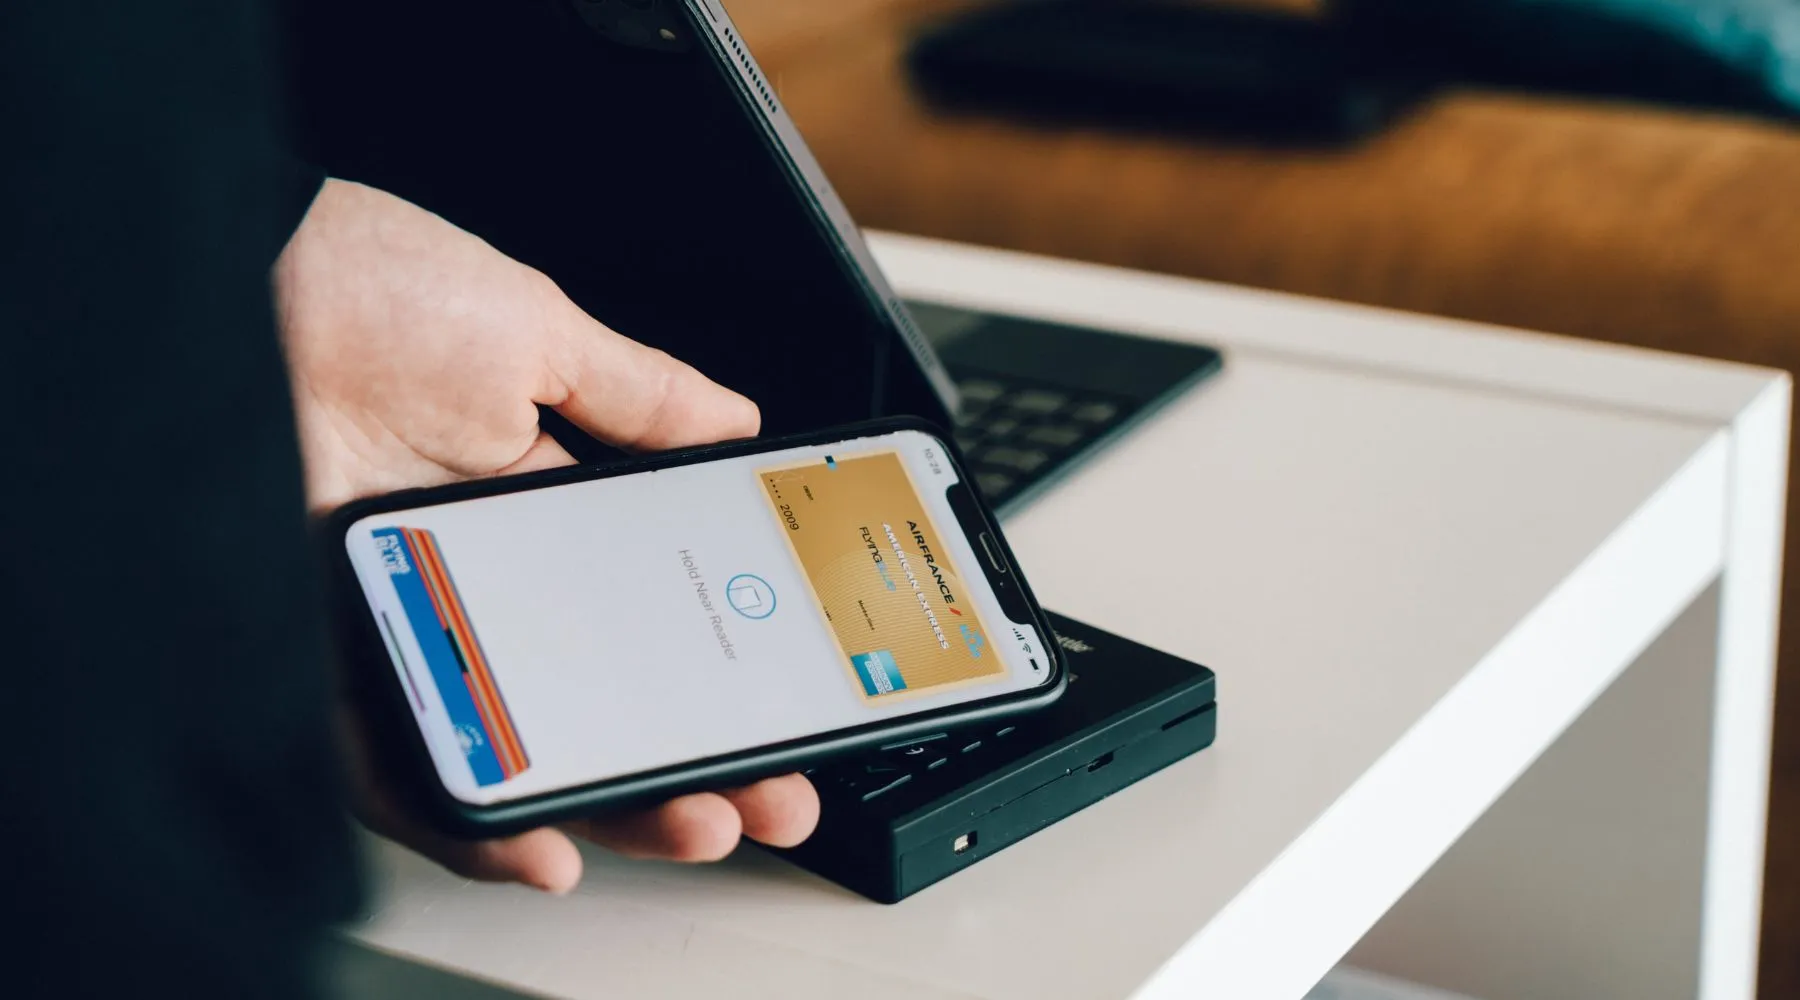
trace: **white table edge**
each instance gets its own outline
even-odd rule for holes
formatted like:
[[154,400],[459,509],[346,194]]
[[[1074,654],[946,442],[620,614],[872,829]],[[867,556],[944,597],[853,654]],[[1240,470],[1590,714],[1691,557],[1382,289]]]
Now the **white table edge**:
[[[1213,995],[1247,999],[1300,997],[1411,886],[1569,724],[1714,580],[1723,564],[1728,440],[1720,433],[1528,615],[1296,841],[1159,971],[1138,994],[1143,998]],[[1627,625],[1598,631],[1588,623],[1597,617]],[[1320,885],[1341,886],[1339,893],[1320,894]]]
[[[876,257],[902,295],[932,302],[1175,339],[1205,342],[1231,350],[1278,354],[1302,360],[1409,374],[1434,381],[1508,391],[1716,425],[1730,424],[1775,379],[1788,379],[1787,373],[1759,367],[1472,322],[880,231],[866,234]],[[1205,316],[1204,329],[1195,330],[1192,316]],[[1321,340],[1320,328],[1331,328],[1338,336]],[[1445,333],[1456,335],[1454,349],[1447,348]]]

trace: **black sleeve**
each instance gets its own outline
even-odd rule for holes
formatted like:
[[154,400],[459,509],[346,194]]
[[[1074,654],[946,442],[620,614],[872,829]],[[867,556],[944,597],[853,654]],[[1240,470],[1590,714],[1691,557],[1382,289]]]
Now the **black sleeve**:
[[0,896],[6,996],[305,996],[314,991],[310,960],[324,926],[356,905],[354,855],[328,730],[328,675],[287,382],[272,317],[267,271],[319,181],[284,158],[274,121],[261,14],[253,3],[191,0],[99,5],[47,0],[0,2],[0,513],[0,685],[3,689]]

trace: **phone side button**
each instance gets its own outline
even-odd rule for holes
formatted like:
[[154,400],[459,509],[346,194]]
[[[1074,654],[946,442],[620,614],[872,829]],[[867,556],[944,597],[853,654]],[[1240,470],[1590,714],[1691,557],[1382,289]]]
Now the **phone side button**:
[[982,531],[979,536],[980,543],[990,563],[997,572],[1004,573],[1008,572],[1008,564],[1001,554],[997,544],[991,534]]
[[862,801],[867,802],[908,782],[913,776],[909,773],[899,775],[899,776],[885,784],[864,793],[861,797]]

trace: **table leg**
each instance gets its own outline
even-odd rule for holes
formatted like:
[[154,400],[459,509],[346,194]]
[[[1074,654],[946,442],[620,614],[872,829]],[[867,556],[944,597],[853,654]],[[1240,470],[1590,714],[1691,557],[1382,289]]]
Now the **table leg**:
[[1719,610],[1717,585],[1709,590],[1603,694],[1380,922],[1349,957],[1350,963],[1489,1000],[1589,1000],[1597,997],[1672,1000],[1696,996],[1705,860],[1713,665]]
[[1748,1000],[1754,997],[1773,699],[1775,641],[1788,446],[1789,386],[1780,382],[1733,421],[1725,560],[1721,581],[1695,602],[1383,919],[1351,956],[1351,961],[1492,1000],[1610,997]]

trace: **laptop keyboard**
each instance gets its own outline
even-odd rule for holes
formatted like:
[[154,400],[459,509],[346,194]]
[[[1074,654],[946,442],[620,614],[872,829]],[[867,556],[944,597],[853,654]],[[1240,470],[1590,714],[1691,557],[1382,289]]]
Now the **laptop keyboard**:
[[1130,400],[1022,382],[987,373],[962,375],[958,380],[964,406],[954,435],[979,490],[996,507],[1070,460],[1132,414],[1134,408]]

